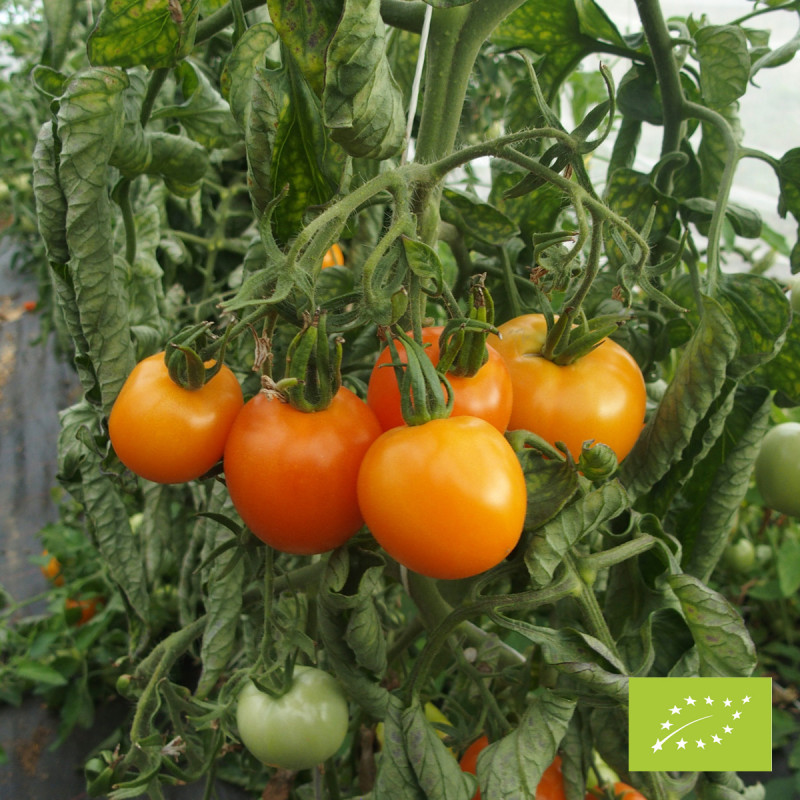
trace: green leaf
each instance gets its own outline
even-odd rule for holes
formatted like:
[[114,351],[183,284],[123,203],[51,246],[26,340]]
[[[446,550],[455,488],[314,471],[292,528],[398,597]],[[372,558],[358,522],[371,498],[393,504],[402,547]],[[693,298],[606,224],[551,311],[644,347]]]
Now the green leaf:
[[[791,319],[791,313],[788,299],[777,282],[764,276],[746,273],[730,273],[722,276],[717,293],[717,300],[736,330],[739,343],[736,355],[729,367],[729,374],[733,377],[742,377],[775,356],[783,344]],[[692,324],[699,324],[689,275],[682,275],[666,289],[669,296],[684,307],[690,309],[689,319]]]
[[503,738],[485,748],[478,757],[477,772],[482,796],[506,800],[535,796],[537,787],[544,772],[554,759],[559,745],[563,738],[576,707],[575,699],[566,698],[546,689],[536,695],[529,704],[517,728]]
[[784,597],[793,597],[800,588],[800,542],[795,541],[787,538],[782,541],[778,549],[777,558],[777,569],[779,586]]
[[437,294],[441,292],[444,281],[444,275],[442,263],[436,251],[425,243],[403,235],[401,240],[406,261],[411,272],[424,281],[433,283],[432,291]]
[[[725,214],[733,229],[736,234],[745,238],[760,238],[762,231],[762,222],[760,214],[756,211],[734,203],[727,203],[725,210]],[[707,228],[715,209],[716,203],[710,199],[701,197],[694,197],[682,201],[680,205],[681,211],[686,221],[696,224],[701,231]]]
[[758,368],[748,376],[748,382],[768,387],[778,393],[775,399],[777,404],[783,406],[795,406],[800,405],[800,315],[794,314],[784,342],[776,356]]
[[620,80],[617,92],[617,103],[618,109],[627,119],[658,125],[663,125],[663,112],[660,89],[657,82],[656,74],[652,67],[645,65],[633,64]]
[[323,118],[326,126],[331,129],[331,136],[350,156],[382,160],[396,155],[403,147],[405,135],[405,112],[402,92],[391,72],[385,49],[385,26],[380,15],[380,0],[345,0],[343,13],[326,53],[325,80],[322,101]]
[[245,134],[251,195],[258,211],[263,214],[268,202],[281,194],[284,187],[288,186],[288,195],[273,209],[272,224],[275,237],[285,244],[301,229],[308,206],[326,204],[336,193],[344,166],[345,156],[342,150],[327,138],[321,123],[319,103],[295,68],[290,65],[278,71],[257,68],[254,74],[254,92],[248,127]]
[[55,69],[61,68],[72,44],[72,27],[75,20],[78,0],[43,0],[43,8],[45,20],[47,25],[48,39],[46,54],[46,63]]
[[690,480],[686,482],[681,497],[681,507],[670,523],[684,547],[684,570],[706,582],[727,545],[732,522],[749,487],[752,467],[768,424],[772,404],[770,394],[764,389],[751,389],[740,390],[735,396],[733,407],[725,419],[724,428],[706,457],[694,467]]
[[796,33],[790,40],[773,50],[769,50],[752,62],[750,73],[751,82],[757,72],[764,68],[773,68],[784,65],[793,59],[795,54],[800,48],[800,33]]
[[180,63],[174,71],[185,100],[179,105],[164,106],[153,112],[150,119],[178,119],[190,137],[207,148],[225,148],[233,145],[240,136],[240,132],[231,114],[230,106],[216,90],[202,71],[189,60]]
[[782,217],[786,216],[787,211],[793,215],[800,222],[800,147],[788,150],[781,158],[777,169],[780,191],[778,206],[779,213]]
[[89,37],[88,52],[90,63],[97,66],[109,66],[130,67],[143,64],[149,68],[171,67],[191,52],[194,42],[195,29],[199,10],[198,0],[106,0],[106,4],[99,16],[95,27]]
[[[730,157],[725,140],[717,126],[708,122],[703,122],[701,126],[702,136],[697,153],[702,171],[702,194],[707,197],[716,200],[720,184],[727,161]],[[743,134],[738,112],[738,103],[735,102],[718,110],[730,125],[737,143],[741,142]]]
[[325,79],[325,56],[335,29],[342,14],[342,0],[316,0],[312,3],[304,3],[293,0],[267,0],[270,18],[283,43],[313,91],[318,97],[322,97]]
[[580,29],[582,33],[596,40],[604,41],[619,47],[627,47],[626,42],[615,25],[600,5],[593,0],[574,0],[576,9],[580,24]]
[[[99,68],[80,74],[70,82],[59,106],[57,121],[57,134],[61,144],[58,176],[67,204],[66,232],[70,258],[68,266],[80,318],[80,326],[93,367],[103,409],[109,411],[112,403],[135,362],[128,321],[128,305],[121,274],[115,263],[111,230],[111,207],[107,190],[109,175],[108,165],[123,124],[122,93],[128,84],[127,76],[119,70]],[[88,393],[96,388],[92,385],[83,385]]]
[[37,137],[33,153],[33,186],[39,232],[43,240],[47,257],[51,263],[65,265],[69,259],[69,252],[66,239],[66,227],[67,203],[58,178],[56,148],[53,123],[49,121],[43,124]]
[[549,99],[571,68],[590,53],[603,49],[603,45],[584,33],[581,28],[581,20],[577,9],[572,0],[527,0],[523,4],[503,20],[491,34],[490,40],[496,47],[507,50],[528,49],[545,57],[537,64],[537,76],[545,97]]
[[620,480],[634,499],[648,492],[679,458],[691,439],[696,425],[702,419],[717,397],[727,377],[728,366],[735,356],[738,348],[736,330],[720,304],[710,298],[704,298],[704,314],[691,340],[682,353],[673,377],[659,405],[640,435],[637,442],[620,467]]
[[278,36],[273,24],[262,22],[250,26],[237,43],[227,60],[221,78],[222,95],[227,98],[234,118],[243,131],[248,130],[253,93],[253,82],[255,70],[259,67],[265,67],[265,52],[274,44]]
[[14,664],[14,670],[17,676],[22,679],[41,686],[52,687],[64,686],[68,683],[68,679],[63,674],[52,667],[40,661],[19,661]]
[[564,508],[557,516],[534,532],[525,554],[525,561],[533,582],[541,586],[549,583],[566,553],[587,534],[617,516],[628,507],[628,499],[624,488],[616,481],[611,481],[586,494]]
[[691,575],[672,575],[667,581],[680,602],[685,618],[695,641],[700,659],[700,675],[704,677],[718,676],[745,677],[751,675],[756,665],[755,647],[745,624],[736,608],[720,594],[714,591]]
[[745,33],[739,26],[729,26],[706,26],[698,30],[695,35],[696,50],[700,68],[700,87],[703,98],[708,105],[719,109],[735,101],[745,93],[750,75],[750,60]]
[[529,502],[524,526],[526,531],[534,531],[555,517],[564,506],[574,496],[579,484],[576,469],[565,460],[554,458],[545,458],[533,449],[527,447],[517,453],[523,466],[529,498],[535,498],[535,502]]
[[[240,548],[230,548],[219,554],[203,571],[205,590],[203,596],[207,617],[200,653],[202,669],[195,692],[198,697],[205,697],[213,690],[217,682],[226,671],[237,641],[238,624],[242,609],[244,566]],[[206,517],[201,517],[196,524],[201,530],[200,534],[205,540],[204,552],[211,552],[233,537],[229,530]],[[213,513],[233,513],[233,505],[225,488],[217,482],[212,492],[208,510]]]
[[497,208],[490,204],[480,200],[477,196],[448,187],[444,189],[441,208],[442,219],[453,225],[465,236],[472,237],[489,244],[499,246],[520,232],[517,225]]

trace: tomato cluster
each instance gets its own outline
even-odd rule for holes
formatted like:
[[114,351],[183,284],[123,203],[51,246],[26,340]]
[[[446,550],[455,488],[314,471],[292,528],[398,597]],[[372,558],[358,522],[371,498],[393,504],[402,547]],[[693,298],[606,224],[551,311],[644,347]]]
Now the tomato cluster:
[[[502,325],[471,376],[447,374],[452,400],[451,414],[408,426],[404,421],[397,372],[409,363],[402,340],[383,350],[372,368],[365,402],[347,388],[338,388],[329,405],[312,412],[295,407],[278,389],[266,388],[245,403],[235,375],[224,365],[200,388],[185,388],[172,381],[162,352],[140,362],[125,383],[109,416],[109,437],[120,460],[139,476],[161,483],[183,482],[203,476],[221,460],[231,500],[248,528],[259,538],[280,551],[300,555],[320,554],[342,545],[365,524],[388,555],[409,569],[441,580],[473,576],[497,565],[513,550],[521,535],[527,507],[527,485],[517,457],[503,434],[508,429],[527,428],[553,443],[564,442],[576,460],[586,440],[606,442],[622,460],[638,437],[644,418],[645,388],[639,367],[627,352],[608,339],[569,365],[561,366],[540,355],[548,331],[543,315],[521,316]],[[438,365],[443,327],[428,327],[422,333],[423,357]]]

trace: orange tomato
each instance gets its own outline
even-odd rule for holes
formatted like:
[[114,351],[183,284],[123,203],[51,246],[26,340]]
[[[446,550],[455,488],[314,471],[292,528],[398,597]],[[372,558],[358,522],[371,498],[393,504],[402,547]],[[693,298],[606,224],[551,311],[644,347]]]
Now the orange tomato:
[[[510,374],[500,354],[493,348],[488,347],[489,359],[474,376],[466,377],[447,375],[453,391],[454,401],[451,416],[473,416],[486,420],[501,432],[505,431],[512,413],[512,383]],[[387,365],[393,360],[388,346],[380,354],[372,370],[368,383],[367,402],[375,413],[384,430],[404,425],[401,408],[400,392],[394,369]],[[422,332],[427,354],[433,364],[437,366],[440,356],[439,339],[444,327],[425,327]],[[405,364],[406,354],[403,342],[396,342],[398,356]]]
[[371,410],[357,395],[342,386],[327,409],[310,413],[299,411],[278,397],[261,392],[247,402],[232,427],[225,446],[224,467],[227,486],[234,506],[251,531],[266,543],[283,552],[304,555],[326,552],[344,543],[363,525],[356,493],[356,480],[363,456],[380,433],[380,427]]
[[509,430],[524,429],[537,434],[552,444],[563,441],[576,461],[580,454],[583,443],[590,440],[604,443],[612,448],[620,461],[628,454],[641,432],[644,422],[646,391],[643,376],[635,360],[626,350],[610,339],[606,339],[594,349],[571,364],[561,367],[540,355],[547,333],[545,318],[539,314],[528,314],[511,320],[498,327],[502,338],[490,334],[489,342],[502,356],[509,370],[513,387],[513,405],[509,426]]
[[486,421],[473,417],[460,416],[433,420],[422,425],[393,428],[385,432],[374,442],[365,455],[358,474],[358,501],[366,523],[375,538],[391,557],[406,567],[426,576],[442,579],[456,579],[478,574],[500,563],[518,543],[525,518],[527,499],[525,478],[515,453],[503,435]]
[[[613,783],[613,795],[618,800],[648,800],[640,792],[627,784],[620,782]],[[607,796],[607,787],[604,786],[590,791],[586,794],[586,800],[604,800]]]
[[184,482],[203,476],[222,456],[227,435],[243,404],[242,391],[232,371],[224,365],[203,387],[195,390],[185,389],[171,380],[161,352],[138,363],[127,379],[114,404],[109,419],[109,434],[113,448],[124,465],[145,479],[164,484]]
[[[74,619],[74,624],[79,627],[85,624],[95,616],[99,600],[95,598],[80,599],[68,598],[65,602],[65,609],[69,620]],[[79,609],[79,615],[72,610]]]
[[[61,572],[62,569],[61,564],[55,556],[51,556],[45,566],[41,567],[41,572],[47,579],[52,581],[57,586],[62,586],[64,583],[64,578]],[[42,555],[46,557],[48,556],[48,550],[43,550]]]
[[322,269],[334,266],[345,266],[344,256],[341,248],[338,243],[334,243],[325,254],[322,264]]

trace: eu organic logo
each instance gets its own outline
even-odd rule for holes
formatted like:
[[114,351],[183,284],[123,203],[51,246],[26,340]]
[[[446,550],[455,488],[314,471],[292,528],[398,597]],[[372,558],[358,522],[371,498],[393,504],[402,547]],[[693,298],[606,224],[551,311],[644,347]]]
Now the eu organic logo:
[[629,684],[629,768],[634,771],[771,771],[771,678],[631,678]]

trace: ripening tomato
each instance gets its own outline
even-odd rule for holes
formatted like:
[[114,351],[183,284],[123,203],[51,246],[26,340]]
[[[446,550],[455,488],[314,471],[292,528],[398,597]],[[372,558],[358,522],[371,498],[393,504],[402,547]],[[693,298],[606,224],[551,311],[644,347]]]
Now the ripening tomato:
[[344,266],[345,262],[342,250],[338,243],[334,243],[325,254],[322,264],[322,269],[334,266]]
[[[47,563],[40,568],[43,575],[57,586],[64,586],[64,578],[62,574],[62,565],[56,556],[49,556]],[[47,550],[43,550],[42,557],[48,557],[49,554]]]
[[560,366],[539,355],[545,342],[547,331],[545,317],[539,314],[528,314],[511,320],[498,327],[502,339],[490,334],[489,341],[506,361],[513,385],[513,405],[509,430],[524,429],[537,434],[552,444],[563,441],[576,461],[580,454],[583,443],[590,440],[610,446],[620,461],[628,454],[639,436],[644,423],[646,392],[643,376],[635,360],[624,348],[608,338],[572,364]]
[[304,555],[326,552],[342,544],[359,530],[363,522],[356,495],[356,481],[362,458],[381,431],[372,411],[357,395],[342,386],[327,409],[308,413],[296,409],[273,393],[261,392],[247,402],[233,424],[225,447],[224,466],[227,485],[233,504],[251,531],[266,543],[283,552]]
[[95,616],[97,610],[99,599],[95,598],[78,599],[68,598],[65,602],[65,612],[69,622],[79,627],[85,624]]
[[[477,775],[477,759],[481,752],[488,746],[489,742],[488,737],[483,735],[469,745],[462,756],[459,762],[462,771],[467,772],[473,775]],[[481,796],[479,788],[473,796],[472,800],[480,800]]]
[[440,579],[454,579],[476,575],[500,563],[519,541],[525,517],[527,497],[525,478],[516,455],[504,436],[486,421],[473,417],[462,416],[436,419],[421,425],[393,428],[383,433],[367,451],[358,474],[358,501],[366,523],[377,541],[399,563],[421,574]]
[[[512,384],[508,369],[498,352],[494,348],[488,347],[488,360],[474,376],[466,377],[446,375],[453,389],[454,401],[451,416],[472,416],[484,419],[502,432],[506,431],[512,408]],[[372,370],[368,385],[367,402],[375,413],[384,430],[404,425],[401,407],[400,393],[394,369],[388,365],[392,360],[390,349],[386,346],[379,356]],[[422,330],[423,344],[427,345],[426,352],[434,365],[438,364],[440,356],[439,339],[444,327],[427,327]],[[402,342],[396,342],[398,356],[405,363],[405,348]]]
[[184,389],[170,379],[163,352],[149,357],[138,363],[125,382],[112,408],[108,424],[111,443],[122,463],[138,475],[148,480],[165,484],[185,482],[202,476],[221,458],[228,432],[243,404],[242,391],[232,371],[224,365],[203,387],[195,390]]

